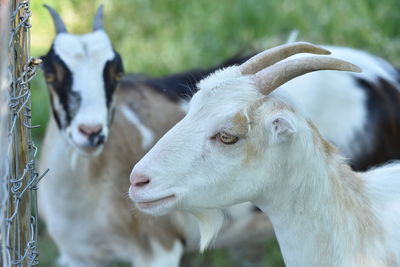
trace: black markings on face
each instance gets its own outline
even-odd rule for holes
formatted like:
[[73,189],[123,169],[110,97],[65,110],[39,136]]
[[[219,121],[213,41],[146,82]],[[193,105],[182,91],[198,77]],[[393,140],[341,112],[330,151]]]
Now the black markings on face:
[[100,133],[94,133],[90,135],[89,136],[89,142],[91,146],[95,147],[104,143],[105,139],[105,136],[99,132]]
[[120,78],[124,71],[122,61],[120,55],[114,50],[115,55],[113,59],[107,61],[104,68],[103,73],[103,78],[104,80],[106,101],[107,109],[110,110],[110,108],[112,101],[114,92],[118,85],[118,79]]
[[[56,121],[60,129],[64,129],[69,126],[80,107],[81,103],[81,97],[78,93],[73,91],[72,88],[73,77],[71,72],[66,65],[55,52],[52,46],[47,55],[43,56],[43,65],[42,65],[48,86],[51,92],[50,97],[53,113]],[[59,101],[61,105],[61,111],[55,102],[55,101]]]

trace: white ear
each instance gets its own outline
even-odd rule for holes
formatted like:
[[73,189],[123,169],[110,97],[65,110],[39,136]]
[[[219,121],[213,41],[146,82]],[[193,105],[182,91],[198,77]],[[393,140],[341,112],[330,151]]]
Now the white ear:
[[295,128],[291,114],[279,113],[281,114],[276,114],[268,118],[267,124],[267,128],[270,132],[272,137],[272,140],[277,141],[285,141],[292,136],[292,134],[296,132],[296,128]]

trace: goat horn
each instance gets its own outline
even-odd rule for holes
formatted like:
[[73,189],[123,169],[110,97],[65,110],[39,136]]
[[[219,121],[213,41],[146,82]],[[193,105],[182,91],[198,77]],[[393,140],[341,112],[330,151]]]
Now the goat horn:
[[46,8],[47,8],[51,15],[54,23],[56,34],[62,33],[66,33],[67,31],[67,30],[64,23],[59,15],[53,8],[46,4],[42,5]]
[[100,30],[104,30],[103,23],[103,10],[104,6],[103,4],[99,6],[96,13],[93,24],[93,31]]
[[280,86],[290,80],[294,78],[310,72],[321,70],[335,70],[344,71],[361,72],[362,70],[358,67],[348,62],[331,57],[319,56],[311,56],[298,59],[293,59],[278,63],[254,74],[252,78],[255,83],[257,88],[261,91],[262,94],[267,95]]
[[269,49],[254,56],[245,62],[240,66],[241,73],[244,75],[248,75],[257,73],[259,71],[280,61],[295,54],[302,53],[306,53],[321,54],[326,55],[331,53],[329,51],[314,45],[310,43],[304,42],[293,42],[295,43],[286,44]]

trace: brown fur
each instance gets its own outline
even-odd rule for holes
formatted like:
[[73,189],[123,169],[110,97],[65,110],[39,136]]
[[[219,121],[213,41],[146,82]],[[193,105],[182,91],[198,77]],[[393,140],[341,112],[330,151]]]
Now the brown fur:
[[[103,153],[97,158],[92,160],[90,168],[93,172],[92,178],[96,179],[100,173],[95,172],[100,169],[103,173],[106,168],[112,173],[120,173],[117,177],[102,176],[110,187],[117,187],[112,198],[111,203],[115,203],[115,208],[121,211],[117,214],[125,216],[111,216],[110,226],[125,236],[131,236],[136,239],[139,237],[140,243],[148,248],[148,238],[151,237],[158,241],[167,249],[171,249],[176,238],[183,239],[183,235],[171,221],[171,216],[167,216],[156,218],[147,216],[143,214],[139,216],[132,216],[132,213],[140,213],[133,206],[132,201],[126,196],[129,185],[129,176],[132,166],[143,157],[146,152],[142,147],[142,137],[137,128],[133,125],[117,110],[113,124],[111,128],[109,139],[105,146]],[[165,98],[166,97],[148,87],[142,86],[131,88],[127,84],[117,92],[117,106],[128,105],[151,130],[155,133],[156,137],[154,141],[158,140],[161,136],[179,120],[183,117],[183,113],[175,103]],[[121,210],[131,211],[124,214]],[[122,180],[116,184],[115,179]]]
[[244,136],[248,133],[249,125],[250,122],[249,122],[244,113],[240,112],[238,112],[233,116],[232,123],[232,129],[234,133],[240,136]]
[[307,122],[312,130],[314,146],[315,145],[323,144],[322,145],[324,153],[328,156],[338,152],[337,149],[331,144],[323,138],[313,122],[309,121]]
[[[245,111],[241,111],[235,114],[232,119],[233,125],[232,129],[235,133],[239,135],[246,136],[250,130],[252,130],[251,126],[253,126],[255,121],[262,121],[262,119],[258,113],[257,113],[260,107],[266,100],[271,98],[269,98],[268,96],[261,98],[250,105],[249,105]],[[252,162],[259,158],[260,152],[260,144],[254,144],[252,140],[248,139],[246,142],[245,149],[244,153],[246,156],[243,162],[243,166],[250,166]],[[281,110],[288,110],[292,112],[295,112],[293,108],[283,103],[283,102],[278,101],[273,103],[273,106],[270,112],[272,113],[277,112]]]
[[[242,112],[238,112],[233,116],[232,121],[232,131],[240,138],[246,138],[249,131],[252,119],[248,120],[250,119]],[[256,149],[251,142],[247,138],[245,148],[245,155],[246,155],[245,159],[243,163],[245,166],[249,166],[254,158],[257,156],[257,151]]]
[[320,146],[323,153],[328,162],[331,162],[336,165],[329,172],[330,181],[333,188],[334,199],[336,200],[337,210],[345,213],[339,215],[338,217],[343,216],[347,213],[355,215],[356,221],[352,222],[357,224],[357,228],[359,231],[359,235],[361,238],[360,243],[369,242],[368,237],[377,236],[383,239],[383,232],[379,225],[376,218],[372,212],[369,201],[365,193],[365,182],[361,175],[352,171],[350,167],[338,156],[336,148],[323,138],[316,127],[312,122],[308,121],[309,126],[312,131],[314,145]]
[[[379,224],[378,220],[372,212],[370,202],[365,193],[365,182],[359,174],[353,172],[347,164],[341,163],[343,164],[340,169],[340,173],[331,173],[330,177],[333,190],[337,200],[338,210],[342,211],[341,216],[346,216],[346,214],[352,214],[355,219],[349,222],[355,224],[356,228],[359,232],[358,236],[360,237],[359,244],[364,244],[370,242],[370,238],[376,239],[384,241],[383,230]],[[343,223],[347,223],[345,217]]]
[[[174,215],[161,217],[150,217],[139,212],[128,197],[129,177],[132,166],[148,151],[142,147],[141,134],[132,123],[128,121],[118,108],[125,105],[132,109],[146,126],[152,130],[155,136],[154,143],[184,115],[179,106],[155,90],[139,84],[132,86],[131,82],[123,81],[121,87],[116,93],[116,110],[113,122],[110,128],[109,138],[99,156],[92,158],[79,157],[77,167],[71,168],[71,156],[65,147],[65,159],[57,151],[57,142],[62,147],[66,145],[64,140],[59,140],[60,134],[53,117],[49,123],[42,151],[41,168],[52,167],[51,171],[43,182],[38,192],[42,199],[41,204],[48,207],[49,199],[56,200],[52,209],[58,209],[60,218],[65,218],[67,226],[61,228],[55,225],[49,225],[50,233],[60,247],[65,247],[65,238],[69,243],[84,239],[85,245],[94,248],[88,258],[96,259],[103,258],[118,251],[115,241],[135,243],[141,254],[151,255],[150,240],[158,241],[165,249],[171,250],[176,240],[184,241],[184,235],[181,229],[174,220]],[[72,229],[87,227],[94,222],[93,231],[77,232]],[[44,213],[46,209],[42,209],[41,214],[48,222],[48,215]],[[63,186],[61,194],[56,191]],[[66,206],[65,210],[56,207]],[[79,194],[84,194],[80,200]],[[101,230],[100,236],[96,233]]]
[[55,79],[60,82],[63,81],[66,75],[66,71],[67,71],[64,67],[59,64],[61,63],[55,62],[54,65],[55,75]]

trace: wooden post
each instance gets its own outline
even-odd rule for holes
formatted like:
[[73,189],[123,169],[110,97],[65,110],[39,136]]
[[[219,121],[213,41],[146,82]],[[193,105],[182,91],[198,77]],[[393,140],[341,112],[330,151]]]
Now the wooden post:
[[8,99],[7,106],[8,120],[6,162],[6,173],[2,178],[7,184],[7,193],[5,217],[5,226],[1,228],[2,242],[2,248],[3,266],[16,266],[20,267],[37,265],[37,225],[36,218],[37,214],[36,205],[36,180],[38,176],[35,171],[34,160],[35,148],[32,141],[31,130],[31,112],[29,82],[35,72],[37,61],[30,58],[30,52],[29,19],[31,15],[28,0],[0,0],[1,5],[8,1],[10,6],[10,15],[8,21],[11,30],[2,36],[10,36],[7,45],[9,49],[7,58],[9,63],[6,69],[12,81],[8,85]]

